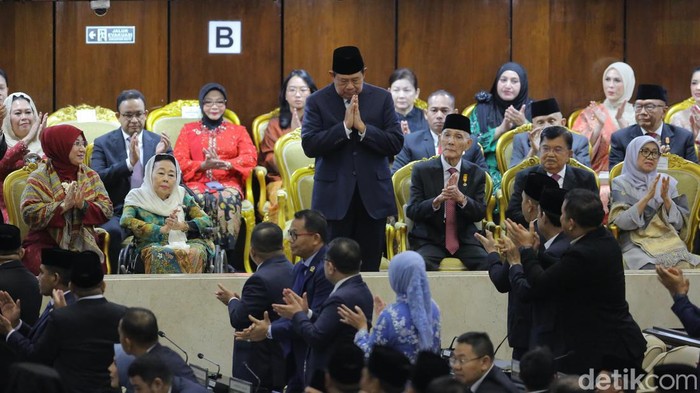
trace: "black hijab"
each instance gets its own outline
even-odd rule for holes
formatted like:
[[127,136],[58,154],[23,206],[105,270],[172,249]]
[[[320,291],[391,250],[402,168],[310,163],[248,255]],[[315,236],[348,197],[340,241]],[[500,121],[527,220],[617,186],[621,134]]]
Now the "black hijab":
[[[476,95],[477,103],[477,115],[481,132],[484,133],[490,127],[497,127],[503,120],[505,110],[511,105],[518,110],[524,105],[526,105],[525,117],[531,121],[531,111],[530,104],[532,101],[528,96],[528,80],[526,71],[522,66],[514,62],[509,62],[502,65],[498,71],[489,94],[481,92]],[[505,101],[498,96],[497,88],[498,82],[502,75],[505,71],[512,71],[518,74],[521,86],[518,95],[511,101]]]
[[203,107],[204,105],[204,98],[210,91],[215,90],[219,91],[223,96],[225,101],[227,98],[227,94],[225,88],[221,85],[217,83],[208,83],[202,87],[199,93],[199,104],[202,111],[202,122],[206,128],[213,130],[214,129],[221,125],[224,119],[223,114],[218,120],[214,120],[208,117],[204,111]]

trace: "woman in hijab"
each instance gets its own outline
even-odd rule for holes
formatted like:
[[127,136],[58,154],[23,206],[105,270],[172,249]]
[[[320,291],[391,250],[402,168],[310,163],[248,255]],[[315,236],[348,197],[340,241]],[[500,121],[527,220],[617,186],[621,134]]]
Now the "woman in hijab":
[[591,166],[597,172],[608,171],[610,142],[611,134],[617,130],[636,123],[633,105],[629,102],[635,87],[635,76],[631,67],[623,62],[616,62],[609,65],[604,72],[602,80],[605,99],[601,104],[592,101],[588,107],[582,111],[573,126],[573,130],[579,132],[588,138],[592,147]]
[[70,125],[59,125],[46,128],[40,135],[42,148],[48,159],[29,175],[26,187],[21,198],[21,207],[22,215],[30,230],[23,244],[25,251],[23,262],[33,274],[38,274],[41,261],[41,249],[56,247],[73,251],[92,251],[98,254],[104,265],[105,256],[97,243],[95,227],[105,223],[112,214],[112,204],[98,174],[83,163],[86,149],[86,139],[79,129]]
[[490,94],[482,91],[475,96],[477,103],[476,107],[470,116],[471,128],[471,134],[477,136],[479,142],[483,149],[485,159],[489,168],[489,172],[494,182],[494,192],[500,188],[501,176],[497,166],[496,155],[496,144],[501,135],[510,130],[531,121],[530,105],[532,101],[528,95],[528,82],[526,70],[517,63],[509,62],[501,66],[491,87]]
[[438,306],[432,299],[425,269],[425,262],[418,252],[408,251],[396,255],[390,263],[388,272],[391,288],[396,294],[396,302],[384,307],[382,300],[375,296],[375,314],[379,314],[377,321],[371,332],[368,332],[368,323],[365,315],[358,306],[354,311],[343,305],[339,310],[341,321],[358,329],[354,341],[368,356],[374,345],[383,345],[391,347],[400,351],[414,363],[419,352],[426,351],[438,353],[440,349],[440,312]]
[[267,196],[270,203],[268,214],[271,221],[276,223],[278,206],[277,197],[277,191],[282,187],[282,182],[277,164],[274,155],[274,147],[277,140],[282,136],[300,127],[303,117],[306,100],[310,94],[315,92],[317,88],[308,72],[304,70],[293,70],[284,80],[279,94],[280,114],[269,121],[268,126],[260,146],[259,163],[267,169]]
[[241,223],[241,204],[243,197],[243,187],[257,161],[257,152],[245,127],[225,122],[223,116],[226,109],[227,93],[222,85],[215,83],[209,83],[202,87],[199,94],[199,103],[203,113],[201,121],[186,124],[181,130],[174,149],[174,155],[181,167],[184,182],[196,195],[198,202],[203,205],[218,227],[226,250],[230,251],[234,248]]
[[125,228],[130,230],[136,238],[136,246],[145,267],[145,273],[201,273],[208,257],[214,254],[214,247],[211,241],[198,238],[188,240],[188,235],[198,235],[212,225],[211,220],[180,184],[182,175],[178,163],[171,154],[157,154],[148,161],[144,170],[144,181],[140,188],[132,189],[126,197],[120,223]]
[[[25,159],[33,158],[38,159],[43,153],[37,137],[46,124],[46,116],[37,112],[32,99],[24,93],[14,93],[4,100],[3,106],[7,115],[2,121],[2,133],[0,137],[0,182],[4,182],[5,178],[13,171],[25,165]],[[0,189],[0,209],[4,217],[7,218],[7,213],[1,187]],[[37,154],[28,155],[30,151]]]
[[689,216],[688,202],[685,195],[678,195],[677,182],[672,176],[656,172],[660,154],[660,144],[651,136],[638,136],[627,147],[621,175],[612,180],[611,207],[609,222],[617,225],[621,231],[619,241],[627,268],[632,269],[654,269],[657,264],[666,267],[690,268],[697,265],[700,261],[697,256],[689,253],[679,234]]

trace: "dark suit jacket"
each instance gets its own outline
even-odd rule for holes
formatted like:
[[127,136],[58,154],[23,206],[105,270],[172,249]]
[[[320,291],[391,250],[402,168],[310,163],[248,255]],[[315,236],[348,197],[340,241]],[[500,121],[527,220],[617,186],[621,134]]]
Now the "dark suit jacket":
[[328,220],[339,220],[345,217],[356,187],[357,187],[366,211],[373,219],[382,219],[397,214],[388,160],[398,154],[403,144],[403,137],[390,92],[366,83],[358,97],[361,117],[367,128],[363,140],[354,129],[349,140],[343,124],[346,109],[343,100],[337,93],[332,83],[312,94],[307,100],[302,129],[302,145],[306,155],[315,158],[315,171],[312,207],[324,213]]
[[[415,222],[409,236],[412,248],[418,248],[425,244],[445,245],[445,208],[443,203],[437,211],[433,211],[432,200],[439,195],[444,187],[444,179],[441,158],[437,157],[428,161],[418,163],[412,168],[410,200],[407,209],[406,215]],[[457,226],[460,245],[468,244],[481,245],[473,236],[477,229],[474,223],[483,219],[486,213],[485,198],[485,172],[473,163],[462,160],[461,167],[457,184],[460,191],[469,199],[464,209],[457,206]],[[465,175],[467,179],[466,186],[464,182]]]
[[488,373],[478,388],[474,393],[518,393],[519,391],[510,379],[503,372],[500,368],[494,365],[492,369]]
[[205,387],[200,385],[196,383],[180,377],[174,375],[173,380],[171,387],[172,388],[171,393],[207,393],[208,391]]
[[[531,172],[538,172],[544,174],[548,174],[541,165],[537,165],[520,171],[516,176],[513,193],[510,198],[506,212],[506,217],[522,225],[527,228],[530,225],[524,219],[521,208],[522,198],[522,192],[524,188],[528,174]],[[564,179],[563,188],[567,190],[571,190],[575,188],[581,188],[591,190],[597,194],[599,191],[594,174],[584,169],[574,167],[567,165]]]
[[173,373],[173,375],[189,380],[193,382],[197,382],[196,378],[190,366],[186,364],[180,355],[170,348],[157,343],[149,353],[158,356],[168,367]]
[[[433,132],[429,129],[409,134],[404,136],[404,143],[401,150],[394,160],[392,167],[392,174],[410,162],[425,158],[429,158],[436,155],[433,138],[431,134]],[[464,154],[462,158],[467,161],[474,163],[485,171],[489,170],[478,143],[478,139],[472,135],[472,145]]]
[[[669,124],[664,123],[661,135],[662,146],[668,137],[670,141],[670,153],[678,155],[686,159],[697,163],[698,159],[696,155],[693,134],[689,131],[683,128]],[[627,146],[635,137],[642,136],[643,132],[641,126],[634,124],[634,125],[618,130],[611,135],[611,145],[609,157],[609,168],[611,169],[618,163],[623,161],[626,153]]]
[[28,348],[26,356],[29,360],[53,366],[62,377],[69,391],[74,392],[92,392],[110,389],[110,379],[108,369],[113,360],[114,352],[113,345],[119,342],[117,327],[126,310],[124,306],[109,302],[104,297],[96,299],[84,299],[52,312],[45,331],[35,344],[27,344],[27,339],[17,332],[10,335],[8,342],[14,349]]
[[[514,136],[512,144],[512,156],[508,167],[510,168],[521,162],[526,158],[530,148],[528,133],[524,132]],[[587,138],[581,135],[572,132],[573,142],[572,147],[573,153],[573,157],[583,165],[590,167],[589,142]]]
[[615,238],[602,226],[583,236],[566,251],[559,262],[544,270],[531,248],[522,252],[524,268],[533,298],[548,298],[557,299],[557,315],[562,331],[566,332],[564,342],[567,352],[573,352],[560,362],[560,372],[582,374],[590,368],[596,369],[602,366],[604,359],[614,356],[618,363],[627,367],[640,367],[646,344],[639,327],[632,317],[625,296],[625,280],[620,247]]
[[22,321],[33,325],[38,320],[42,297],[40,293],[37,279],[19,260],[15,260],[0,264],[0,290],[8,292],[15,301],[21,300],[21,317]]
[[691,303],[687,296],[674,296],[674,303],[672,306],[672,311],[674,312],[681,322],[688,335],[694,338],[700,338],[700,308]]
[[[48,305],[41,314],[39,320],[35,324],[31,325],[27,323],[23,320],[19,330],[22,335],[28,339],[31,344],[36,343],[43,333],[49,320],[50,315],[53,310],[53,306]],[[77,300],[75,296],[72,292],[69,291],[63,294],[67,305],[74,304]]]
[[347,279],[323,304],[319,313],[314,312],[311,319],[302,312],[297,313],[292,317],[293,328],[304,340],[310,346],[306,359],[305,382],[309,384],[315,371],[325,369],[328,357],[335,347],[341,344],[352,344],[357,329],[341,322],[337,310],[341,303],[352,309],[356,306],[360,307],[370,323],[372,319],[373,307],[373,296],[360,274]]
[[[256,272],[246,281],[243,287],[240,300],[231,300],[228,305],[231,326],[237,330],[242,330],[250,326],[249,314],[258,319],[262,319],[266,310],[271,321],[275,321],[279,316],[272,310],[272,304],[279,304],[284,303],[282,293],[284,289],[292,287],[292,265],[283,255],[271,258],[267,260],[257,268]],[[260,378],[262,388],[273,389],[281,389],[284,385],[284,373],[279,371],[284,369],[284,360],[280,343],[274,340],[265,340],[258,342],[235,341],[234,345],[233,360],[233,376],[250,382],[257,386],[257,379],[247,370],[246,365]]]
[[[91,158],[91,168],[97,172],[105,186],[114,207],[114,216],[122,215],[121,214],[125,197],[131,189],[130,178],[132,173],[126,164],[127,154],[126,146],[121,127],[95,139],[94,143],[94,147]],[[160,136],[152,132],[143,130],[143,166],[155,153],[156,147],[160,140]]]

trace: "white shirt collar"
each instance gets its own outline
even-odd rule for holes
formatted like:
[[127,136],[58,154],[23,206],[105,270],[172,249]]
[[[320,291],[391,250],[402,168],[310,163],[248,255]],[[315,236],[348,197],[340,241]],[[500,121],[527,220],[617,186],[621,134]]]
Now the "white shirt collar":
[[586,234],[582,235],[572,240],[570,243],[572,245],[576,243],[578,241],[584,236],[586,236],[584,235]]
[[[567,166],[566,164],[565,164],[562,169],[557,173],[560,177],[558,181],[557,181],[559,185],[560,188],[563,188],[563,184],[566,172]],[[550,178],[553,174],[550,173],[545,171]]]
[[439,135],[434,132],[431,130],[429,130],[430,134],[431,135],[433,139],[433,143],[435,150],[436,154],[437,153],[439,142]]
[[101,295],[94,295],[82,297],[79,298],[78,301],[87,300],[91,300],[100,299],[104,298],[104,295],[100,294]]
[[480,379],[479,379],[473,384],[470,387],[471,392],[476,392],[483,381],[489,373],[490,373],[494,366],[493,362],[491,366],[485,373],[484,373]]
[[342,279],[337,282],[334,287],[332,291],[329,296],[333,294],[342,284],[351,278],[359,275],[361,273],[357,273],[357,274],[352,275]]
[[461,168],[461,159],[456,166],[452,166],[445,160],[444,156],[441,155],[440,157],[442,165],[443,173],[448,171],[450,168],[454,168],[458,171],[456,172],[459,173]]
[[[657,129],[653,131],[657,136],[660,140],[662,132],[664,124],[663,120],[660,125]],[[648,131],[642,127],[643,135],[646,135],[650,133],[652,131]]]
[[318,253],[318,251],[317,251],[314,253],[309,257],[308,258],[301,261],[306,267],[310,267],[311,263],[311,262],[315,257]]
[[551,246],[554,241],[561,233],[561,232],[552,237],[544,243],[544,247],[546,251],[550,246]]

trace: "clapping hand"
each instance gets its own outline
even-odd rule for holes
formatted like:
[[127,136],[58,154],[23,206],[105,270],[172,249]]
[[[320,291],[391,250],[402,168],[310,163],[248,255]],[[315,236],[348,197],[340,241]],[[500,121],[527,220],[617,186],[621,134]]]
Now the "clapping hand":
[[521,264],[520,252],[518,248],[514,242],[508,237],[504,237],[498,240],[503,240],[502,249],[505,253],[507,262],[511,265]]
[[530,222],[529,229],[524,228],[523,226],[509,219],[507,219],[505,223],[508,238],[514,243],[516,247],[533,248],[536,242],[537,236],[534,227],[534,221]]
[[137,134],[138,133],[135,133],[131,135],[131,137],[129,146],[130,152],[130,160],[132,167],[136,165],[140,158],[140,154],[139,141]]
[[354,311],[348,307],[343,303],[338,309],[338,313],[341,318],[340,321],[353,327],[358,330],[367,330],[367,320],[365,315],[361,308],[357,304],[354,308]]
[[526,106],[523,104],[519,110],[511,105],[506,110],[504,113],[504,118],[508,121],[510,126],[509,129],[515,127],[520,126],[527,123],[528,121],[525,115]]
[[656,271],[658,276],[658,280],[667,288],[672,296],[677,295],[687,295],[689,288],[689,280],[683,276],[683,271],[675,267],[665,268],[660,265],[656,265]]
[[351,101],[350,107],[352,107],[353,121],[353,125],[360,135],[364,134],[366,130],[366,126],[361,117],[359,107],[359,99],[357,95],[354,95]]
[[16,303],[7,291],[0,291],[0,313],[11,322],[11,325],[15,327],[19,324],[21,312],[21,307],[20,305],[21,301],[19,298]]
[[34,123],[30,129],[29,133],[27,135],[23,140],[25,144],[29,144],[32,140],[36,139],[39,134],[43,131],[47,124],[47,114],[42,113],[40,112],[38,117],[38,121]]
[[263,319],[259,320],[251,315],[247,316],[251,322],[251,325],[247,328],[241,331],[236,331],[234,334],[235,339],[241,341],[252,341],[256,342],[265,340],[267,337],[267,332],[271,324],[268,313],[266,310],[263,315]]
[[229,290],[219,283],[218,285],[217,283],[218,289],[215,293],[216,298],[220,301],[225,305],[228,305],[229,301],[233,298],[240,298],[240,297],[236,292],[232,291]]
[[498,252],[497,245],[496,247],[496,242],[491,231],[486,230],[485,233],[486,237],[477,232],[475,232],[474,236],[482,245],[487,253],[491,253]]
[[278,313],[282,318],[291,319],[293,315],[299,312],[308,313],[308,304],[306,292],[302,298],[289,288],[283,290],[283,298],[286,304],[273,304],[272,306],[274,311]]
[[302,124],[298,113],[298,109],[294,108],[291,108],[292,117],[291,124],[291,126],[290,124],[292,130],[296,130],[297,128],[301,127]]
[[53,289],[52,294],[52,298],[54,302],[54,309],[65,307],[67,304],[65,297],[64,291],[59,289]]
[[170,140],[168,136],[164,133],[160,135],[160,140],[156,147],[156,154],[161,154],[165,153],[169,150],[172,145]]
[[618,109],[616,113],[616,120],[618,124],[619,128],[624,128],[628,126],[630,124],[624,119],[625,103],[623,103]]
[[382,300],[380,296],[376,295],[375,295],[373,299],[374,313],[375,316],[378,316],[383,311],[386,306],[386,303]]
[[186,231],[188,227],[186,223],[182,221],[179,221],[177,214],[178,214],[181,208],[175,208],[171,213],[167,219],[166,217],[165,223],[167,227],[171,230],[175,230]]

